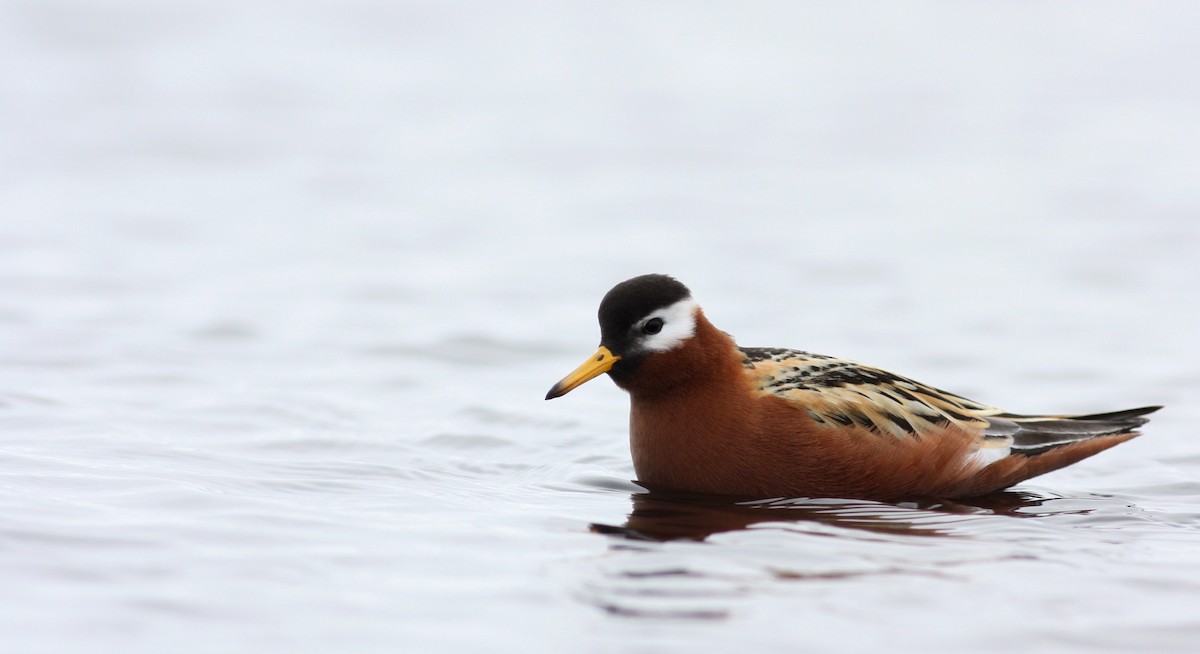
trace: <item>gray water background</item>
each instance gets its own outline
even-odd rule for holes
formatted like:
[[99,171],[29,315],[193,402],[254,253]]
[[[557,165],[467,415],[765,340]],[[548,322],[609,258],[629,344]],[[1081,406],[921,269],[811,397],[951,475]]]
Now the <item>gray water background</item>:
[[[359,652],[1004,651],[1195,651],[1200,645],[1200,407],[1200,50],[1195,3],[544,3],[44,1],[0,4],[0,646],[4,652]],[[692,540],[638,542],[618,535],[636,501],[622,393],[603,378],[549,404],[543,393],[596,346],[595,304],[615,281],[653,270],[688,282],[711,319],[746,345],[795,347],[863,360],[1013,411],[1089,412],[1165,403],[1141,439],[1023,485],[1010,509],[826,502],[729,524],[701,510]]]

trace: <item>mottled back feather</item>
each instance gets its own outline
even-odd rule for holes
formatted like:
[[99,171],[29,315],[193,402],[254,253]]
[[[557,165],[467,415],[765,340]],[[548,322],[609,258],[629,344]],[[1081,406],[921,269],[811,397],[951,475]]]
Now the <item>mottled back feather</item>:
[[1083,416],[1032,416],[1009,413],[884,370],[829,356],[782,348],[740,348],[748,381],[756,392],[785,399],[806,412],[817,424],[832,428],[856,425],[876,434],[898,439],[919,439],[952,426],[976,437],[977,450],[990,451],[981,461],[987,464],[1010,454],[1035,455],[1063,445],[1103,435],[1128,433],[1148,420],[1142,416],[1161,407],[1151,407]]

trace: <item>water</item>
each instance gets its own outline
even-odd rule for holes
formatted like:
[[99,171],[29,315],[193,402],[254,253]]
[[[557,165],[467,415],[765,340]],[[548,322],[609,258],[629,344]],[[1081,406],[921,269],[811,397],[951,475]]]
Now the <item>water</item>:
[[[747,650],[786,651],[1194,651],[1200,641],[1200,452],[1196,446],[1200,255],[1200,97],[1192,4],[863,5],[630,3],[399,3],[69,2],[6,2],[0,13],[0,617],[4,652],[498,652]],[[543,393],[596,345],[595,304],[613,282],[657,270],[688,282],[712,320],[746,345],[797,347],[864,360],[1011,410],[1091,412],[1165,403],[1142,438],[983,502],[897,505],[826,500],[730,507],[639,493],[626,449],[626,398],[604,379],[548,404]]]

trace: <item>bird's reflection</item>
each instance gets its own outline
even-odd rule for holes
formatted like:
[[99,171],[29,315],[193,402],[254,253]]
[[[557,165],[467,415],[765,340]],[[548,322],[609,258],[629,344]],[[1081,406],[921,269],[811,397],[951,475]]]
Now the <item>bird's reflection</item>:
[[1038,510],[1044,503],[1059,498],[1018,491],[1004,491],[981,497],[962,500],[916,500],[893,504],[867,501],[814,499],[787,499],[740,501],[736,499],[674,492],[650,491],[631,494],[632,510],[623,526],[591,524],[592,531],[637,540],[665,541],[682,540],[703,541],[714,534],[745,529],[761,523],[817,523],[844,528],[894,535],[933,536],[949,535],[960,518],[987,514],[1020,517],[1034,517],[1046,514]]

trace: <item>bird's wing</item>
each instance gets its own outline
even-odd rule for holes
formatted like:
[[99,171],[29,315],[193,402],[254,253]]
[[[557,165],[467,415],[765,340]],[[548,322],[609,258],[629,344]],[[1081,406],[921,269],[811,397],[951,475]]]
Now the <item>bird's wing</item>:
[[923,436],[943,433],[952,426],[975,437],[975,449],[983,462],[989,463],[1014,453],[1033,456],[1067,444],[1099,436],[1129,433],[1148,420],[1142,416],[1161,407],[1150,407],[1082,416],[1012,414],[883,370],[834,357],[787,349],[765,348],[740,348],[748,381],[756,392],[788,400],[818,423],[831,428],[857,426],[874,433],[902,439],[920,440]]
[[[952,424],[983,436],[993,425],[992,417],[1004,415],[1003,411],[877,368],[829,356],[787,349],[763,348],[740,348],[747,376],[753,390],[765,395],[774,395],[793,403],[819,424],[831,427],[856,425],[878,434],[919,439],[922,435],[942,430]],[[995,429],[999,438],[1012,429],[998,420]]]

